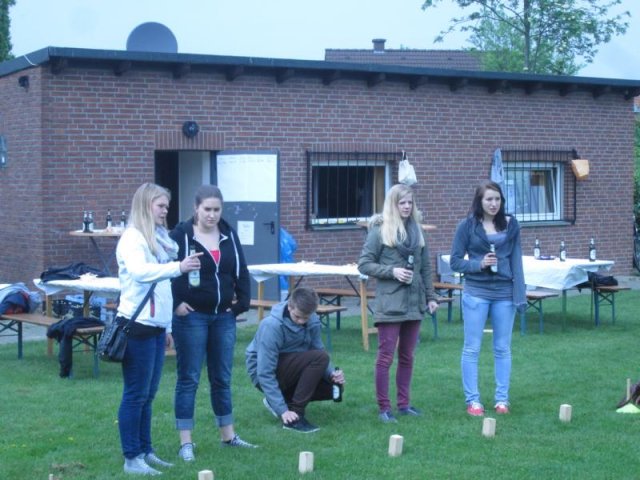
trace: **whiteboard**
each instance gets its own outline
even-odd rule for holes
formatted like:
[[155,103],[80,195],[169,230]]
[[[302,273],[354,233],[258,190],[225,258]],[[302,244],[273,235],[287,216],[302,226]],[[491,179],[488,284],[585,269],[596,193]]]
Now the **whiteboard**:
[[277,202],[277,154],[273,153],[238,153],[228,154],[222,153],[217,156],[217,184],[224,193],[224,202]]

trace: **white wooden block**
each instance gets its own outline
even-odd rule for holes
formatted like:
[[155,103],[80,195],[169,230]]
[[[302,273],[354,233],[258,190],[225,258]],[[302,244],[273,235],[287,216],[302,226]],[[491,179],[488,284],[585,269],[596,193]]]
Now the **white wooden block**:
[[482,436],[490,438],[495,436],[496,425],[496,421],[494,418],[486,417],[485,417],[483,421],[482,432]]
[[403,443],[403,436],[395,434],[390,436],[389,443],[389,447],[388,452],[390,456],[394,457],[402,455]]
[[299,472],[302,473],[312,472],[314,468],[314,457],[313,452],[304,451],[299,453]]
[[565,422],[569,422],[571,421],[572,411],[572,406],[568,404],[563,404],[560,406],[559,417],[560,421]]
[[210,470],[203,470],[198,473],[198,480],[214,480],[214,473]]

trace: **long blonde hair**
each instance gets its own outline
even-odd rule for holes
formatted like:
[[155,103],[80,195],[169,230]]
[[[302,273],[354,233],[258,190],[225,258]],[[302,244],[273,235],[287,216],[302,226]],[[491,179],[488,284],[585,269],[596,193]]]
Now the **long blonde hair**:
[[[418,226],[420,232],[420,225],[422,220],[422,216],[415,204],[415,196],[413,190],[409,186],[402,184],[396,184],[387,192],[383,206],[381,232],[381,236],[383,244],[390,247],[395,247],[397,243],[403,243],[407,236],[407,232],[405,228],[405,224],[399,212],[398,204],[401,198],[407,195],[411,194],[414,201],[412,208],[411,217]],[[424,239],[423,235],[419,235],[419,243],[422,248],[424,245]]]
[[169,190],[154,183],[144,183],[138,188],[133,197],[129,221],[129,225],[141,232],[153,254],[157,256],[159,252],[159,247],[155,237],[155,231],[156,225],[152,213],[152,203],[158,198],[162,196],[166,196],[170,202],[171,194]]

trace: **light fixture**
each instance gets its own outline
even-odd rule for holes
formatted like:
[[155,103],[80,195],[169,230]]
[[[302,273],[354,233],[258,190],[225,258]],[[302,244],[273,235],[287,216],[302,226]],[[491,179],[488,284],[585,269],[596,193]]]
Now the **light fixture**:
[[0,168],[2,167],[6,167],[7,165],[7,150],[6,141],[4,135],[0,135]]
[[185,121],[182,127],[182,131],[184,135],[188,138],[194,138],[198,133],[200,129],[199,125],[194,121]]
[[18,77],[18,82],[19,86],[25,89],[25,90],[29,88],[29,76],[25,75]]

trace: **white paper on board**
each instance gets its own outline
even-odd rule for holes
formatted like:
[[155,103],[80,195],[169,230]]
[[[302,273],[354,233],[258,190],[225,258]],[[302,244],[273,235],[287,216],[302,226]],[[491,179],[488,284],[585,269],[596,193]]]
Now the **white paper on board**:
[[237,221],[237,233],[239,238],[242,245],[247,246],[254,246],[254,238],[255,222],[251,221]]

